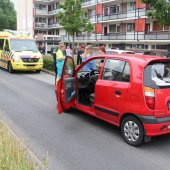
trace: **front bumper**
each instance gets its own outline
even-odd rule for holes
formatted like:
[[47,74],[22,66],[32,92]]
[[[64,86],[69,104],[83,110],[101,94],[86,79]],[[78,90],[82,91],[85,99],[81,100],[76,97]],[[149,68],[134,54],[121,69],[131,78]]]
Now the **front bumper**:
[[157,136],[165,134],[169,134],[170,132],[170,116],[161,118],[157,118],[153,116],[141,116],[137,115],[137,116],[141,121],[143,124],[145,130],[146,136]]
[[41,70],[43,67],[43,63],[42,62],[34,63],[21,63],[17,62],[19,63],[15,62],[13,63],[12,64],[13,70],[27,71],[32,70],[32,71],[35,70]]

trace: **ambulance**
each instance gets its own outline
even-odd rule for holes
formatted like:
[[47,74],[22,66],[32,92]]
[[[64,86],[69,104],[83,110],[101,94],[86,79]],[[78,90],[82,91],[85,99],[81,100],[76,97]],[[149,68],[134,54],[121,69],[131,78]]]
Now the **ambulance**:
[[35,71],[38,73],[40,72],[43,67],[43,58],[41,54],[38,49],[34,39],[33,38],[30,33],[26,32],[22,32],[10,30],[5,30],[1,32],[0,33],[0,67],[7,69],[10,72],[8,73],[12,73],[15,71]]

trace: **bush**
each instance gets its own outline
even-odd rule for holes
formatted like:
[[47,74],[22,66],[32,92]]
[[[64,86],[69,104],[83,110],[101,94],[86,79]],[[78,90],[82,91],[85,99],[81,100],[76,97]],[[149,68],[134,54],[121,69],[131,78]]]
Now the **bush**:
[[45,56],[44,59],[44,69],[46,69],[54,72],[55,68],[54,67],[54,61],[52,57],[50,56]]

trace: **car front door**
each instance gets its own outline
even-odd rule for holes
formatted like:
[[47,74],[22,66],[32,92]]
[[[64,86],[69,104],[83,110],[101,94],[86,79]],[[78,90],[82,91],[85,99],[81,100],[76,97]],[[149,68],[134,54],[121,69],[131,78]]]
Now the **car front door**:
[[123,108],[128,90],[130,82],[130,66],[128,62],[122,60],[114,59],[107,59],[104,66],[102,75],[101,79],[98,80],[96,84],[95,95],[95,105],[96,115],[97,115],[112,122],[117,123],[118,117],[120,114]]
[[72,57],[67,57],[65,60],[65,61],[62,73],[61,79],[58,80],[56,84],[56,91],[58,103],[57,105],[58,113],[60,114],[65,111],[72,107],[75,103],[76,92],[75,85],[75,69],[74,62]]

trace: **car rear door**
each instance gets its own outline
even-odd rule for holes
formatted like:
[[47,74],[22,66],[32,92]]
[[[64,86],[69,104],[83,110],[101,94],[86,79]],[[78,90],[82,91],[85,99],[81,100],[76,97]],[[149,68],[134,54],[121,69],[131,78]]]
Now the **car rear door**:
[[123,108],[128,90],[130,82],[130,66],[128,62],[122,60],[114,59],[107,59],[106,61],[103,69],[102,78],[97,81],[95,89],[95,104],[96,114],[101,117],[110,121],[115,122],[117,121],[117,118],[120,114]]
[[75,85],[75,69],[74,62],[72,57],[67,57],[65,60],[65,61],[62,73],[61,79],[58,80],[56,84],[56,91],[58,103],[57,105],[58,113],[60,114],[66,110],[67,110],[72,107],[75,103],[76,92]]

